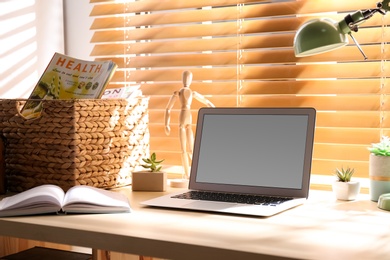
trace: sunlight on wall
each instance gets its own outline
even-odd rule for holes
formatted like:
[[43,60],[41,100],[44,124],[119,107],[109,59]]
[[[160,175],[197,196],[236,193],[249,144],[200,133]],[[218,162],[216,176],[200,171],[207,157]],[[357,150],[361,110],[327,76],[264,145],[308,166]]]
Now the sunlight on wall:
[[[46,65],[55,51],[63,52],[63,33],[62,0],[42,0],[38,1],[34,0],[12,1],[9,0],[0,2],[0,25],[1,45],[0,55],[1,61],[0,72],[0,98],[27,98],[38,80]],[[51,16],[50,20],[46,19]]]
[[[24,6],[17,4],[9,4],[1,8],[2,25],[1,27],[3,38],[2,46],[4,46],[2,57],[3,66],[1,66],[1,73],[4,77],[1,82],[0,93],[0,97],[16,97],[27,90],[31,85],[29,81],[34,81],[37,77],[37,70],[32,68],[36,67],[36,56],[37,44],[35,39],[36,37],[36,27],[32,25],[36,19],[36,15],[34,12],[34,5],[35,1],[31,0],[32,1],[24,1]],[[12,86],[12,88],[6,88],[6,86]]]

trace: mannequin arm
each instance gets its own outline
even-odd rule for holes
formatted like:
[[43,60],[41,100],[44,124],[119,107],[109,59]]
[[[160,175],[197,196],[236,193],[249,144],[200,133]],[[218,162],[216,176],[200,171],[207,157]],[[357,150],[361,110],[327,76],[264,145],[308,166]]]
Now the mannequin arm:
[[176,90],[170,99],[167,105],[165,113],[165,131],[166,135],[169,135],[170,133],[170,112],[172,108],[173,107],[178,95],[178,93]]
[[193,92],[193,97],[197,100],[206,105],[209,107],[215,107],[214,104],[207,99],[202,95],[196,92]]

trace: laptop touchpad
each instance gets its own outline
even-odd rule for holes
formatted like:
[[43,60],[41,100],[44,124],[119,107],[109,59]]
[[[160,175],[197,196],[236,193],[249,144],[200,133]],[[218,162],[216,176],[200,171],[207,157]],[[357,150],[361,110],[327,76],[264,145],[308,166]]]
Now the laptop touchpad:
[[222,210],[228,208],[232,208],[230,207],[236,206],[236,204],[230,203],[220,203],[204,201],[193,201],[195,202],[191,202],[183,206],[185,208],[195,209],[212,210]]

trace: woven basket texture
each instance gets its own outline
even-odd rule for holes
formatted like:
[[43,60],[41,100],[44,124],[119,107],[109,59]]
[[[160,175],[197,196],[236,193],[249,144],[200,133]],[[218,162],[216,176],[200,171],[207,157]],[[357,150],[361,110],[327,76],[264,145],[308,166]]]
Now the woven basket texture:
[[131,184],[131,172],[141,164],[143,158],[149,154],[148,107],[149,98],[136,98],[131,100],[119,99],[86,99],[64,100],[44,100],[42,104],[43,110],[40,117],[33,119],[26,119],[20,115],[19,110],[25,100],[4,99],[0,101],[0,130],[5,140],[5,160],[6,184],[9,191],[20,192],[44,184],[55,184],[66,190],[76,185],[87,185],[107,189]]

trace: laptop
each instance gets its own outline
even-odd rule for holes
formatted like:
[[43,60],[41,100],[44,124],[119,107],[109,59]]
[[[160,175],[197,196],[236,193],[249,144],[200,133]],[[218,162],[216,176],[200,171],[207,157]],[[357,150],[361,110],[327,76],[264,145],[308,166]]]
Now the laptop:
[[188,190],[162,196],[140,203],[149,206],[224,213],[254,216],[271,216],[304,203],[308,197],[311,167],[316,112],[315,108],[200,108],[198,115],[189,185]]

